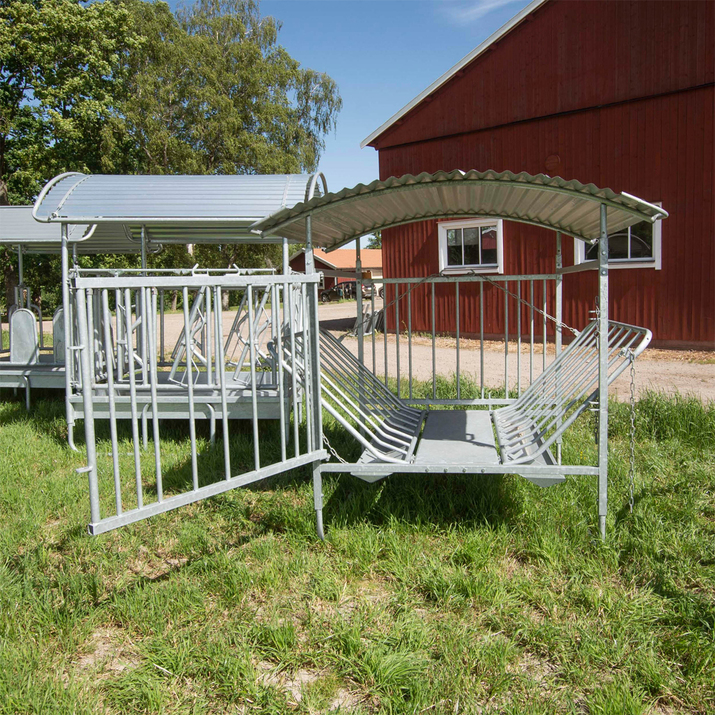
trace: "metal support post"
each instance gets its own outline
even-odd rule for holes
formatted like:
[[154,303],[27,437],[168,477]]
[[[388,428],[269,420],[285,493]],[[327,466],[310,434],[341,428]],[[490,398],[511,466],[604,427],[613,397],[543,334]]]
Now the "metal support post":
[[600,237],[598,253],[599,266],[598,271],[599,292],[598,297],[599,345],[599,405],[598,480],[598,502],[599,526],[602,539],[606,537],[606,521],[608,502],[608,315],[609,311],[608,278],[608,261],[609,247],[607,223],[607,208],[603,203],[600,208]]
[[[304,344],[304,353],[306,358],[310,355],[309,369],[312,377],[309,382],[312,393],[306,401],[311,407],[307,419],[312,420],[313,450],[317,451],[321,449],[323,440],[320,374],[320,346],[318,308],[318,291],[317,284],[309,285],[308,298],[307,322],[310,347]],[[319,538],[324,539],[323,517],[322,513],[323,505],[321,462],[318,460],[313,463],[313,476],[314,506],[316,514],[316,527]],[[315,274],[315,266],[312,239],[312,218],[310,214],[306,219],[306,275]]]
[[[563,294],[563,277],[560,272],[563,267],[562,244],[562,237],[561,232],[556,232],[556,268],[555,291],[555,315],[556,319],[555,334],[555,358],[558,359],[561,353],[562,347]],[[562,438],[559,436],[556,446],[556,457],[558,465],[562,463]],[[560,391],[558,391],[559,404],[556,409],[560,411]],[[559,418],[559,426],[561,421]]]

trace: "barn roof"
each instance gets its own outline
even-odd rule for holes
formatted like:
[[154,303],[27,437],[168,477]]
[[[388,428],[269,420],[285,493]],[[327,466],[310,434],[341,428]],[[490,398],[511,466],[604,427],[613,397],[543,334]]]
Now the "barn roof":
[[445,84],[456,75],[465,67],[478,57],[488,51],[491,46],[507,34],[547,0],[533,0],[529,4],[477,47],[470,52],[451,68],[403,107],[361,142],[361,148],[372,145],[375,140],[433,93]]
[[71,172],[57,176],[45,186],[35,203],[33,215],[37,221],[53,223],[118,224],[125,226],[132,237],[138,239],[143,225],[152,240],[161,243],[224,243],[243,240],[257,241],[257,237],[250,230],[250,226],[258,219],[307,199],[327,188],[322,174],[307,175],[88,175]]
[[306,242],[306,218],[311,215],[312,239],[315,246],[331,249],[379,229],[426,220],[442,218],[493,217],[536,225],[589,241],[600,236],[600,206],[606,204],[609,234],[645,220],[652,222],[669,214],[661,208],[627,194],[546,175],[472,170],[405,175],[327,194],[282,210],[255,223],[253,229],[267,233],[280,233],[293,240]]

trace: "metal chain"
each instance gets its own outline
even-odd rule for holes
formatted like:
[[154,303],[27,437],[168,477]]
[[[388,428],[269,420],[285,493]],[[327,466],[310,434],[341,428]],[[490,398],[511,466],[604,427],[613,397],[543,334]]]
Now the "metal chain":
[[333,447],[330,443],[328,439],[327,435],[323,434],[323,441],[325,445],[333,456],[340,462],[347,465],[347,461],[342,458]]
[[634,503],[635,463],[635,421],[636,417],[635,410],[635,379],[636,375],[635,366],[635,357],[633,351],[629,349],[630,357],[630,454],[629,477],[629,504],[630,512],[633,513]]
[[578,337],[579,331],[537,307],[519,296],[485,275],[483,276],[484,280],[514,298],[522,304],[530,308],[547,319],[555,323],[557,327],[564,328],[570,331],[574,336]]

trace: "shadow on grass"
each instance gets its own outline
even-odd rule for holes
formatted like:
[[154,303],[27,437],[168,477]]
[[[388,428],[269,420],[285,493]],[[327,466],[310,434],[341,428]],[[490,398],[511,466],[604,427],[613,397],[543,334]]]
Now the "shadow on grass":
[[514,489],[503,476],[402,474],[390,476],[378,483],[368,484],[347,475],[341,475],[333,492],[325,505],[324,514],[327,529],[332,525],[348,526],[366,522],[379,526],[395,521],[418,525],[429,524],[439,528],[446,528],[456,525],[477,527],[486,524],[493,526],[505,523],[512,524],[522,509],[521,500]]

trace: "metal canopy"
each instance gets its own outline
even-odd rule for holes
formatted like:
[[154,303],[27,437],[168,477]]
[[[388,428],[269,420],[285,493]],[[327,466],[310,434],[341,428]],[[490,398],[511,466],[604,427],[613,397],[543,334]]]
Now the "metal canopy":
[[66,173],[52,179],[41,192],[33,210],[33,216],[37,221],[76,224],[123,224],[134,240],[139,240],[142,226],[146,227],[148,238],[159,243],[222,243],[249,239],[255,243],[258,237],[249,229],[255,221],[277,211],[308,199],[326,189],[323,174],[307,175],[88,175],[77,173]]
[[265,234],[278,233],[296,241],[306,242],[306,217],[311,216],[313,245],[327,248],[336,248],[358,237],[376,230],[429,219],[468,217],[494,217],[540,226],[588,241],[598,239],[600,234],[600,205],[607,205],[608,229],[611,233],[645,220],[654,221],[669,215],[663,209],[627,194],[546,175],[472,170],[467,172],[455,171],[394,177],[325,195],[277,212],[255,223],[253,228]]
[[[61,226],[54,224],[40,223],[33,219],[31,206],[2,206],[0,210],[0,245],[10,245],[17,248],[22,247],[25,253],[49,254],[61,252]],[[110,224],[99,226],[90,226],[86,224],[68,225],[70,242],[77,245],[78,251],[83,254],[114,253],[139,253],[141,244],[128,237],[122,226],[117,224]]]

